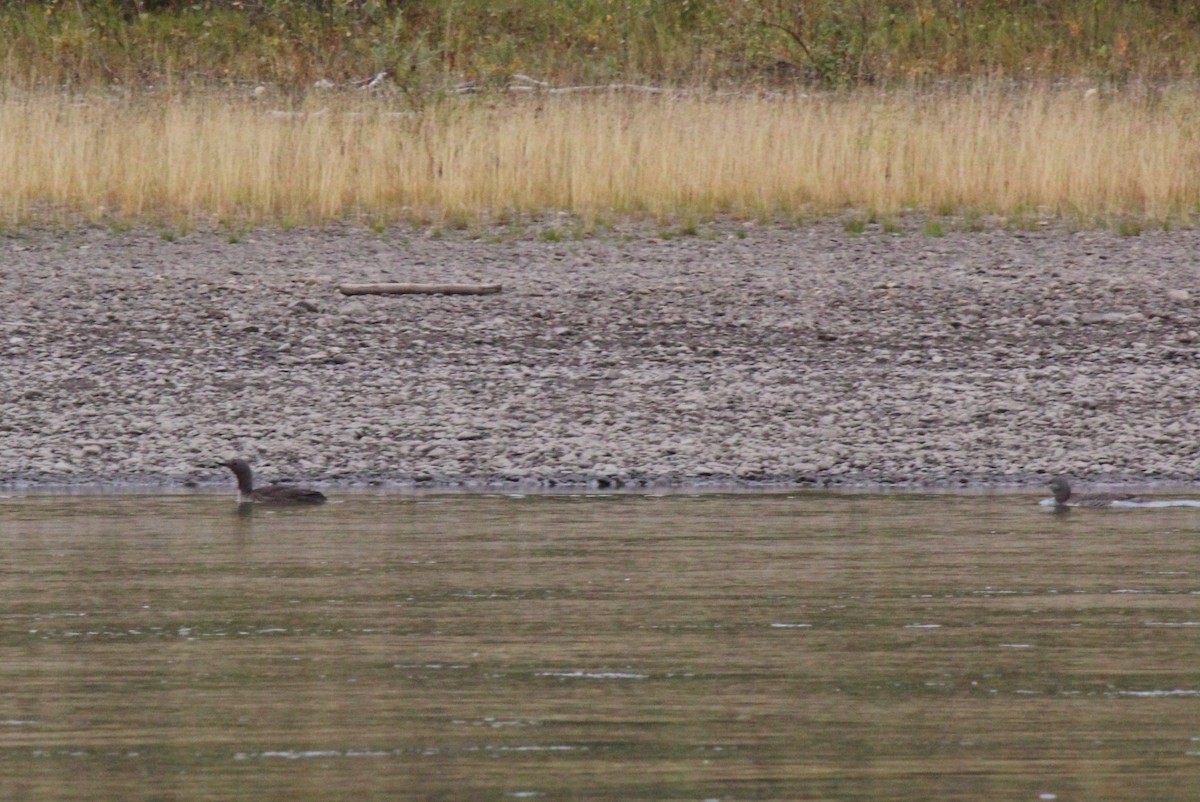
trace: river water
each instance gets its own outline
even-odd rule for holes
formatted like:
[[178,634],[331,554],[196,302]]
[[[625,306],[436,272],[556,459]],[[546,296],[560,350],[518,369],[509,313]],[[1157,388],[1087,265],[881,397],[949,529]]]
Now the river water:
[[1026,495],[798,494],[564,495],[339,495],[335,504],[304,510],[239,509],[227,495],[16,495],[0,499],[0,799],[95,799],[745,800],[1192,800],[1200,798],[1200,515],[1188,508],[1051,511]]

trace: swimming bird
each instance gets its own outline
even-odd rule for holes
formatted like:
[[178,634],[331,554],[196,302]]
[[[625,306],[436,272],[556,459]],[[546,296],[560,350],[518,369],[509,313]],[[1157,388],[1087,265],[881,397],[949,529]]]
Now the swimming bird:
[[1057,507],[1067,507],[1071,506],[1086,507],[1102,507],[1111,506],[1114,502],[1125,501],[1142,501],[1138,497],[1128,494],[1106,493],[1089,494],[1072,497],[1072,491],[1068,480],[1063,476],[1057,476],[1048,483],[1053,492]]
[[256,489],[253,486],[252,471],[247,461],[243,459],[234,459],[219,464],[230,469],[237,478],[239,503],[300,504],[324,504],[327,500],[325,495],[316,490],[270,484]]

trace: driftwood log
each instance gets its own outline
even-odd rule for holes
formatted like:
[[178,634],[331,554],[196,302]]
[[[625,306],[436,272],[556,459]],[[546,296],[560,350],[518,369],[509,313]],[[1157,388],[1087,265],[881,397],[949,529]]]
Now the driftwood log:
[[500,284],[416,284],[394,283],[370,283],[366,284],[341,284],[339,290],[343,295],[384,294],[392,295],[399,294],[442,294],[465,295],[485,295],[500,293],[502,288]]

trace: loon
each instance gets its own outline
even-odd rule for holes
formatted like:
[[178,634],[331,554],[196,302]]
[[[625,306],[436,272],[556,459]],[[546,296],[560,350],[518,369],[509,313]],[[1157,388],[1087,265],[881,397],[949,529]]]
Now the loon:
[[1054,494],[1055,503],[1057,507],[1068,507],[1072,506],[1085,507],[1102,507],[1111,506],[1114,502],[1133,501],[1142,501],[1138,497],[1128,494],[1102,493],[1083,495],[1072,497],[1072,491],[1068,480],[1062,476],[1057,476],[1048,483]]
[[326,496],[317,490],[276,485],[268,485],[257,489],[253,487],[252,473],[249,464],[244,459],[235,459],[219,464],[230,469],[236,475],[238,486],[238,503],[301,504],[322,504],[327,501]]

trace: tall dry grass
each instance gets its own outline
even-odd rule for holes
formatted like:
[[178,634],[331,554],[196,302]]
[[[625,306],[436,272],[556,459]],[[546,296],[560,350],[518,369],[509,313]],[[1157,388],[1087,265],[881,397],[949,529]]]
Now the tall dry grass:
[[383,102],[337,100],[294,116],[275,116],[256,103],[208,97],[168,100],[84,100],[42,95],[0,99],[0,214],[12,224],[64,213],[98,219],[150,220],[181,217],[206,222],[321,222],[351,218],[384,221],[407,219],[496,220],[509,215],[563,210],[582,216],[639,214],[659,217],[733,215],[766,217],[826,213],[853,207],[888,214],[910,209],[940,214],[1060,214],[1087,219],[1109,216],[1188,218],[1200,205],[1200,96],[1181,90],[1109,95],[1073,91],[847,94],[794,97],[581,97],[453,101],[414,115],[393,114]]

